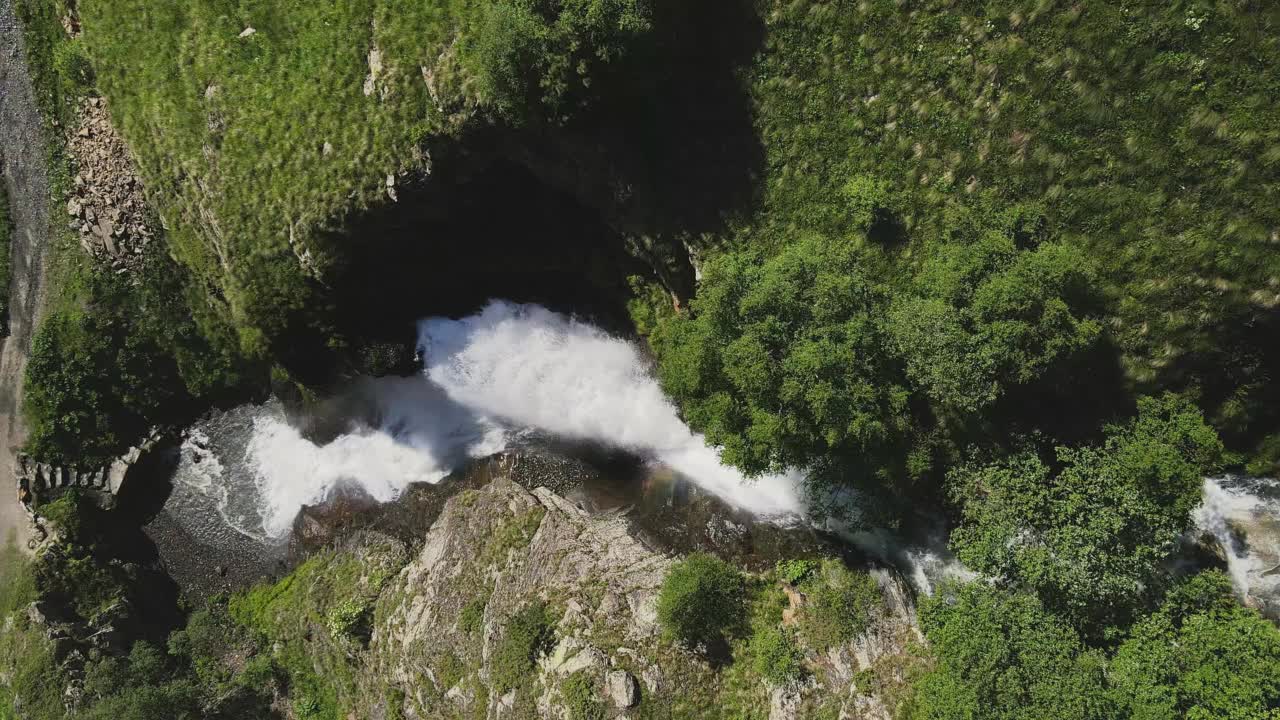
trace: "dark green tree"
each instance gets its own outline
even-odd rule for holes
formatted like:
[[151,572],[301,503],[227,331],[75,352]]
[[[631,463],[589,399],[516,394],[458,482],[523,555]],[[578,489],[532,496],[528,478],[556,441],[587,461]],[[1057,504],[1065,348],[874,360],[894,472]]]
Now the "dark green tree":
[[1021,250],[1016,243],[1017,221],[1024,220],[1016,210],[1005,213],[1004,224],[978,230],[973,237],[935,244],[911,290],[894,299],[888,326],[895,350],[904,359],[910,380],[944,410],[973,413],[998,399],[1009,385],[1031,382],[1050,370],[1056,362],[1092,345],[1101,334],[1101,325],[1082,311],[1095,278],[1082,251],[1063,243],[1047,243]]
[[1107,720],[1114,718],[1104,686],[1105,659],[1099,652],[1087,650],[1071,627],[1044,609],[1034,595],[1023,592],[1010,592],[978,581],[958,587],[945,587],[920,605],[921,624],[936,657],[936,666],[919,681],[903,715],[908,720]]
[[854,241],[838,241],[808,234],[772,256],[754,249],[725,253],[708,262],[691,314],[664,319],[650,337],[660,358],[659,374],[664,387],[679,404],[691,426],[705,433],[709,442],[722,448],[724,461],[756,474],[787,467],[812,466],[835,457],[871,459],[902,443],[911,428],[907,389],[894,362],[884,350],[887,340],[878,321],[886,294],[877,277],[875,254]]
[[565,105],[581,100],[593,69],[623,54],[628,46],[650,28],[648,4],[634,0],[515,0],[482,4],[476,24],[475,39],[464,47],[468,62],[472,63],[486,99],[509,119],[520,120],[542,104],[553,113],[569,110]]
[[1140,399],[1138,416],[1127,424],[1109,427],[1105,444],[1100,447],[1058,448],[1051,463],[1028,451],[992,465],[959,468],[948,477],[952,493],[962,507],[963,521],[950,540],[960,559],[975,570],[1028,587],[1038,593],[1046,605],[1082,626],[1123,622],[1162,587],[1161,562],[1168,558],[1190,522],[1190,512],[1200,500],[1202,476],[1222,459],[1222,444],[1192,404],[1173,396]]
[[1211,572],[1195,576],[1171,593],[1158,612],[1139,622],[1114,656],[1109,674],[1113,695],[1118,706],[1136,720],[1269,720],[1280,714],[1280,631],[1256,612],[1239,605],[1232,594],[1229,579],[1221,573]]
[[658,618],[664,629],[672,636],[690,646],[702,644],[711,645],[724,639],[727,632],[742,623],[745,610],[745,581],[738,570],[716,557],[702,553],[694,553],[673,566],[664,581],[658,600]]

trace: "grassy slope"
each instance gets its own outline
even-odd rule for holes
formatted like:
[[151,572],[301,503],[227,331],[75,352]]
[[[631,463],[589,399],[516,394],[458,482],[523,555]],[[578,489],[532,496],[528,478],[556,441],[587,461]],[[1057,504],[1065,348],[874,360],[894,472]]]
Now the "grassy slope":
[[[415,25],[417,18],[366,2],[327,4],[272,2],[248,10],[220,2],[170,3],[84,3],[86,33],[105,94],[112,99],[114,119],[137,153],[151,193],[168,223],[173,251],[207,282],[227,288],[226,302],[236,319],[262,322],[270,332],[291,313],[302,313],[309,298],[290,240],[305,241],[318,226],[350,208],[370,202],[383,193],[386,175],[400,168],[427,108],[427,92],[416,63],[427,59],[395,53],[406,34],[419,34],[440,53],[445,27]],[[387,47],[388,84],[394,89],[388,101],[363,95],[369,46],[376,41]],[[263,303],[282,313],[275,317],[249,317]],[[246,345],[261,352],[263,339],[249,330]],[[147,50],[140,53],[135,41],[140,34],[148,37]],[[376,14],[390,26],[374,30]],[[257,32],[241,39],[248,26]]]
[[[220,0],[173,3],[83,2],[85,38],[116,121],[138,157],[151,194],[167,224],[174,253],[208,288],[213,311],[230,315],[241,332],[241,344],[252,354],[297,352],[286,335],[305,325],[326,332],[309,277],[322,273],[326,254],[315,242],[319,232],[355,210],[386,198],[388,177],[402,171],[429,169],[429,160],[418,149],[423,138],[458,132],[483,107],[498,115],[522,115],[525,103],[567,96],[592,63],[610,56],[615,38],[643,30],[645,22],[628,0],[590,0],[568,3],[537,2],[524,16],[507,6],[468,0],[422,3],[393,0],[349,0],[337,3],[274,0],[249,6]],[[379,52],[381,71],[373,78],[371,56]]]
[[49,669],[52,665],[52,644],[45,638],[43,629],[30,626],[26,606],[37,598],[32,566],[22,551],[13,545],[11,539],[4,539],[0,552],[0,624],[5,628],[0,634],[0,666],[9,674],[0,688],[0,720],[14,719],[14,696],[21,698],[24,709],[30,717],[56,717],[62,710],[61,684],[50,681]]
[[853,211],[843,191],[850,181],[867,178],[887,184],[910,238],[900,267],[909,271],[923,246],[945,236],[959,207],[978,208],[979,215],[1017,202],[1041,210],[1049,233],[1086,249],[1106,278],[1109,330],[1128,375],[1139,387],[1200,385],[1220,427],[1253,442],[1263,427],[1274,427],[1268,369],[1278,357],[1274,342],[1280,257],[1274,252],[1280,210],[1271,199],[1280,187],[1280,107],[1268,99],[1280,95],[1280,12],[1263,6],[1156,2],[1095,3],[934,1],[905,5],[887,0],[760,2],[767,44],[750,74],[759,134],[767,155],[760,205],[738,227],[735,240],[779,247],[806,230],[840,238],[851,233]]
[[25,450],[44,460],[92,465],[122,452],[151,426],[184,417],[189,400],[223,392],[244,381],[226,323],[206,322],[198,333],[188,308],[200,304],[186,302],[186,275],[155,243],[149,250],[140,276],[122,276],[96,264],[80,247],[76,232],[69,230],[60,208],[70,192],[73,167],[61,138],[76,119],[76,104],[94,92],[94,76],[80,41],[69,39],[62,26],[63,0],[19,0],[16,7],[24,24],[28,61],[41,111],[49,125],[47,161],[51,200],[48,314],[36,332],[25,380],[26,394],[23,410],[30,432]]

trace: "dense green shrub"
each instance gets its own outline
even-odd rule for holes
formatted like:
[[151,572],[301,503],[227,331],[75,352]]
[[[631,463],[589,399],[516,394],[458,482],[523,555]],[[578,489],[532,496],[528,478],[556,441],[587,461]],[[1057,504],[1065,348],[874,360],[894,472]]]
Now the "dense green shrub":
[[739,571],[716,557],[701,553],[695,553],[678,562],[671,568],[663,582],[658,601],[658,618],[665,631],[673,637],[690,646],[715,643],[724,639],[727,632],[739,625],[744,617],[745,586],[743,577]]
[[681,406],[687,421],[721,449],[725,461],[754,474],[796,466],[811,466],[837,456],[884,460],[884,450],[901,442],[910,428],[908,392],[883,347],[888,343],[877,317],[884,305],[884,289],[876,277],[875,257],[853,242],[806,235],[770,258],[752,250],[721,255],[708,262],[691,314],[671,318],[649,337],[660,357],[659,373],[663,386]]
[[871,618],[871,613],[882,601],[881,591],[875,579],[869,573],[852,571],[836,559],[825,559],[816,573],[801,586],[807,597],[800,618],[800,631],[810,645],[819,650],[823,650],[852,638],[865,629]]
[[904,358],[910,380],[943,409],[975,413],[996,400],[1009,385],[1029,383],[1052,369],[1056,363],[1096,343],[1102,327],[1082,312],[1095,279],[1083,251],[1064,243],[1046,243],[1020,250],[1016,241],[1029,223],[1025,210],[1016,208],[1003,213],[999,220],[970,230],[957,223],[951,241],[934,244],[910,290],[894,297],[887,325],[897,353]]
[[238,393],[248,380],[247,367],[226,338],[211,340],[197,329],[187,302],[184,273],[153,244],[144,262],[139,283],[94,265],[86,258],[70,259],[61,272],[58,298],[36,332],[24,378],[25,393],[23,411],[29,427],[27,450],[38,459],[88,467],[103,464],[139,440],[151,426],[183,421],[209,403]]
[[54,49],[53,58],[53,69],[68,86],[76,89],[81,93],[87,92],[92,88],[94,80],[94,71],[80,38],[72,38],[58,44]]
[[479,597],[471,600],[464,606],[459,615],[458,628],[468,635],[474,636],[482,629],[484,614],[488,599],[487,597]]
[[722,459],[752,474],[806,466],[811,485],[871,485],[864,510],[893,493],[908,494],[913,482],[930,476],[942,453],[967,440],[964,424],[947,422],[955,415],[966,421],[1015,389],[1041,380],[1098,344],[1101,333],[1090,263],[1078,248],[1041,237],[1034,211],[1021,207],[953,211],[949,227],[927,242],[919,260],[903,261],[899,251],[869,241],[867,233],[885,189],[854,182],[858,190],[849,234],[830,237],[805,232],[777,248],[765,245],[736,246],[714,255],[704,266],[698,295],[685,315],[639,313],[658,358],[660,378],[690,424],[722,449]]
[[492,681],[496,690],[500,693],[525,686],[530,675],[534,672],[537,660],[552,649],[555,641],[554,629],[555,619],[547,605],[539,602],[523,607],[507,621],[492,656]]
[[332,638],[336,640],[355,637],[362,632],[362,627],[368,624],[372,608],[360,598],[351,598],[341,602],[329,610],[326,616],[326,625]]
[[88,508],[82,508],[83,498],[78,489],[72,487],[51,502],[40,504],[37,508],[38,515],[48,521],[70,542],[77,542],[88,539],[83,537],[83,532]]
[[959,587],[944,588],[920,604],[920,622],[935,655],[935,666],[917,684],[916,693],[904,712],[907,720],[1043,720],[1111,720],[1116,717],[1108,702],[1102,654],[1084,648],[1074,630],[1044,610],[1036,598],[1028,593],[1012,592],[980,583],[972,583]]
[[127,589],[127,577],[120,566],[99,560],[90,549],[69,543],[62,543],[40,556],[34,567],[36,582],[42,596],[67,605],[83,620],[90,620],[125,597]]
[[808,558],[780,560],[775,567],[775,571],[780,579],[791,585],[797,585],[818,570],[821,564],[819,560]]
[[798,679],[804,675],[803,657],[791,630],[774,624],[753,628],[749,646],[749,650],[756,673],[775,685],[781,685]]
[[569,720],[604,720],[608,715],[604,704],[601,699],[601,693],[596,683],[586,671],[579,671],[572,674],[562,683],[561,688],[564,705],[568,711]]
[[1164,571],[1161,564],[1172,553],[1191,520],[1191,510],[1201,501],[1201,478],[1221,461],[1222,444],[1194,406],[1173,396],[1142,399],[1138,416],[1126,425],[1110,426],[1103,447],[1058,448],[1052,464],[1029,452],[986,467],[961,467],[951,477],[953,494],[963,508],[964,523],[953,532],[951,542],[961,560],[975,570],[1021,583],[1038,593],[1047,606],[1097,633],[1109,623],[1123,622],[1160,590]]
[[1234,720],[1266,720],[1280,711],[1280,631],[1256,612],[1242,607],[1234,600],[1229,579],[1220,573],[1207,573],[1194,577],[1171,593],[1159,611],[1136,624],[1129,638],[1119,648],[1110,667],[1109,676],[1117,706],[1125,709],[1128,717],[1156,720],[1191,718]]
[[168,653],[178,660],[189,665],[205,697],[229,697],[240,691],[254,697],[269,694],[274,672],[269,655],[257,653],[258,648],[245,628],[231,619],[224,604],[214,604],[191,614],[185,627],[171,633],[168,642]]

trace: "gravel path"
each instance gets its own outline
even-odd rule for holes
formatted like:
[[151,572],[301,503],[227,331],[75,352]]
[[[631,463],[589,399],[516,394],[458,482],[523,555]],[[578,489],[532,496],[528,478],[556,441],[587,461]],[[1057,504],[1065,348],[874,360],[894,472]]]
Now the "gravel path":
[[11,251],[10,323],[11,335],[0,342],[0,543],[12,537],[24,548],[30,528],[14,491],[14,448],[22,442],[25,432],[19,415],[22,393],[22,378],[35,327],[43,311],[45,291],[44,285],[49,223],[49,185],[46,166],[44,130],[34,99],[19,22],[14,13],[12,0],[0,0],[0,154],[14,228]]

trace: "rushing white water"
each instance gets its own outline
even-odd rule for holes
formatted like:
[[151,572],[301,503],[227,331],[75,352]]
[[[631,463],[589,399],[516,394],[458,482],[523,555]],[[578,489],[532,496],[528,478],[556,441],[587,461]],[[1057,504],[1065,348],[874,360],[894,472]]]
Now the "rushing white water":
[[260,522],[236,523],[244,533],[262,537],[284,537],[301,505],[318,502],[341,484],[354,484],[379,502],[390,500],[412,482],[436,482],[464,460],[495,453],[532,434],[595,443],[632,452],[665,465],[736,506],[761,515],[791,515],[803,512],[799,473],[750,479],[720,463],[718,453],[684,425],[652,376],[638,348],[591,325],[537,306],[493,301],[478,314],[458,320],[431,317],[420,324],[419,338],[425,369],[420,377],[378,379],[361,385],[362,399],[374,408],[373,419],[324,444],[313,443],[275,411],[254,416],[245,459],[253,475]]
[[1275,479],[1224,477],[1204,479],[1202,504],[1195,512],[1194,521],[1199,532],[1211,534],[1225,553],[1228,570],[1237,591],[1243,598],[1261,606],[1270,613],[1280,613],[1280,481]]

